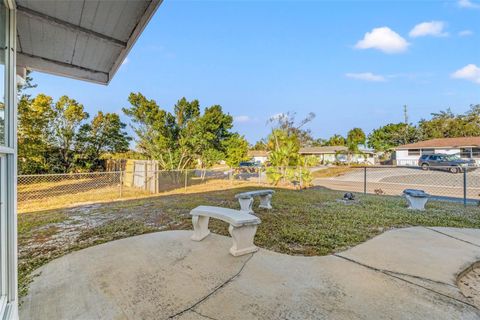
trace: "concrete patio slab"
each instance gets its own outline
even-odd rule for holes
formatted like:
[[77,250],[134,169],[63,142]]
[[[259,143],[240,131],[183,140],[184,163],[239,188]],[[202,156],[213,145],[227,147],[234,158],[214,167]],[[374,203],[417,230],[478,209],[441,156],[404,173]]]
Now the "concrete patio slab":
[[[378,269],[399,270],[441,281],[450,282],[463,266],[479,260],[480,248],[425,228],[409,228],[390,231],[341,254],[345,256],[305,257],[283,255],[265,250],[241,257],[233,257],[227,253],[232,241],[227,237],[212,235],[201,242],[190,241],[191,231],[160,232],[111,242],[79,251],[55,260],[39,269],[40,274],[31,285],[29,295],[25,298],[20,310],[21,319],[174,319],[182,320],[201,319],[469,319],[480,319],[479,309],[454,295],[448,294],[448,290],[454,291],[455,287],[447,283],[438,283],[444,291],[422,285]],[[425,243],[431,243],[431,252]],[[375,257],[375,249],[380,256]],[[441,247],[447,250],[442,254]]]
[[[474,319],[480,317],[480,312],[469,306],[441,295],[402,281],[334,256],[318,257],[292,257],[266,251],[262,251],[249,262],[239,277],[195,309],[200,313],[214,319],[386,319]],[[218,308],[226,305],[230,306],[227,308]]]
[[472,245],[476,245],[480,247],[480,230],[476,229],[466,228],[458,228],[438,227],[430,227],[429,229],[445,234],[464,242],[471,243]]
[[186,231],[156,233],[124,239],[96,246],[70,254],[54,261],[39,269],[41,275],[30,285],[30,292],[24,302],[21,319],[163,319],[191,305],[236,274],[249,256],[234,258],[228,252],[231,245],[231,238],[213,235],[200,242],[190,241],[191,232]]
[[[374,268],[431,280],[450,285],[456,285],[456,280],[458,273],[465,269],[474,262],[480,260],[480,248],[434,231],[423,227],[414,227],[410,228],[392,230],[384,233],[339,255]],[[480,230],[476,230],[475,234],[480,238]]]

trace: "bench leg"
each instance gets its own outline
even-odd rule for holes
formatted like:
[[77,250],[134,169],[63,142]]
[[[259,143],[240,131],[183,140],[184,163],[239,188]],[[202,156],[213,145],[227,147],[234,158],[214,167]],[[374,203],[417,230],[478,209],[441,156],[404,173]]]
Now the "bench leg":
[[251,198],[240,198],[238,199],[241,209],[241,211],[246,211],[250,213],[253,213],[252,207],[253,205],[253,197],[249,197]]
[[271,202],[272,195],[271,194],[267,194],[269,195],[260,196],[260,203],[259,207],[262,208],[268,209],[272,209]]
[[210,234],[210,230],[208,229],[209,217],[203,216],[193,216],[192,218],[192,222],[194,229],[194,233],[191,238],[192,240],[196,241],[200,241],[202,240]]
[[257,229],[257,225],[250,225],[239,227],[233,227],[231,224],[229,227],[229,232],[233,240],[233,246],[229,249],[230,253],[234,256],[239,256],[254,252],[256,252],[258,249],[253,242],[255,234]]
[[417,210],[425,210],[425,204],[427,203],[428,199],[429,198],[422,198],[414,197],[407,195],[404,197],[406,197],[408,204],[408,209]]

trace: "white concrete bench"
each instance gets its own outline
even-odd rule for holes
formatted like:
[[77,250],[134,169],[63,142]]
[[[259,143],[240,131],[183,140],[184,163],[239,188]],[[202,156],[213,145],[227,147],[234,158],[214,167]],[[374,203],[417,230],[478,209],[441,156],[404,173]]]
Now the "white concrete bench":
[[409,209],[418,210],[425,210],[425,205],[429,199],[430,195],[426,193],[422,190],[412,189],[404,189],[403,194],[407,200],[409,207],[408,206]]
[[257,227],[262,222],[259,218],[246,212],[226,208],[211,206],[199,206],[192,210],[191,209],[192,222],[194,229],[194,233],[191,238],[193,241],[201,241],[210,234],[210,230],[208,228],[209,218],[215,218],[229,223],[230,225],[228,230],[233,240],[233,245],[229,251],[234,256],[238,256],[257,251],[258,249],[253,242]]
[[272,190],[257,190],[253,191],[236,194],[235,196],[238,200],[242,211],[246,211],[250,213],[254,213],[252,209],[255,195],[260,197],[260,203],[259,208],[272,209],[271,202],[272,195],[276,192]]

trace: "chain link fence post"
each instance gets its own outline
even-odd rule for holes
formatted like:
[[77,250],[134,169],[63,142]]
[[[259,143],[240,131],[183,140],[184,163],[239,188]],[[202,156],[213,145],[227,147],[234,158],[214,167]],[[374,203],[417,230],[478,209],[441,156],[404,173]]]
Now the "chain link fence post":
[[148,184],[148,179],[147,174],[148,176],[148,171],[147,162],[145,162],[144,165],[144,178],[143,176],[144,180],[143,182],[144,186],[144,190],[147,191],[148,189],[147,182]]
[[185,177],[184,186],[184,190],[185,194],[187,192],[188,178],[188,169],[185,169]]
[[122,171],[120,171],[120,198],[124,197],[123,196],[123,190],[124,176],[124,172]]
[[367,193],[367,168],[365,165],[364,170],[364,189],[363,187],[364,191],[365,196]]
[[467,205],[467,168],[463,169],[463,199],[464,207],[468,206]]
[[298,168],[299,176],[299,184],[301,190],[303,188],[302,169],[301,167]]

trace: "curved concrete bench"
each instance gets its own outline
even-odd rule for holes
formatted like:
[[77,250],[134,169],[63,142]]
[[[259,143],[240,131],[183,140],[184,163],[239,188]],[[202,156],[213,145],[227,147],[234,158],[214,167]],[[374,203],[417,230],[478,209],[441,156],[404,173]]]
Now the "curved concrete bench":
[[242,211],[219,207],[211,206],[199,206],[192,210],[191,209],[192,222],[194,229],[194,233],[191,238],[193,241],[201,241],[210,234],[210,230],[208,228],[209,218],[215,218],[229,223],[230,225],[228,230],[233,240],[233,244],[229,251],[234,256],[238,256],[257,251],[258,249],[253,242],[257,227],[262,222],[259,218],[248,213]]
[[246,211],[253,214],[253,210],[252,209],[255,195],[260,197],[260,203],[259,208],[272,209],[271,202],[272,195],[276,192],[273,190],[257,190],[253,191],[236,194],[235,196],[238,200],[240,204],[241,211]]
[[426,191],[415,189],[404,189],[403,194],[407,200],[409,207],[408,206],[409,209],[418,210],[425,210],[425,205],[429,199],[430,195],[425,192]]

